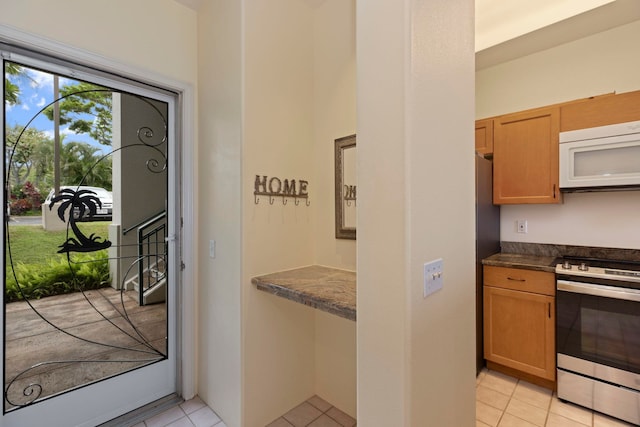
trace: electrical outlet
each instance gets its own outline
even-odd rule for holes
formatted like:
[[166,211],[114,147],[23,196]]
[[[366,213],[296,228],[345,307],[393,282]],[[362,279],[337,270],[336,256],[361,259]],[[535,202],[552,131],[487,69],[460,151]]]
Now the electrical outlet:
[[429,295],[443,288],[443,261],[441,258],[424,264],[424,296],[425,298]]
[[526,234],[528,231],[528,227],[527,220],[523,219],[521,219],[516,221],[517,225],[517,232]]
[[209,245],[209,254],[210,258],[214,259],[215,257],[215,253],[216,245],[215,240],[210,240]]

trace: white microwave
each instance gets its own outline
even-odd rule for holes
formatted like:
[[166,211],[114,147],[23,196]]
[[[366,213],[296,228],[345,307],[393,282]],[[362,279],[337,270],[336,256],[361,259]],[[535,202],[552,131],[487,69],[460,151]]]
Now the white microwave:
[[610,125],[564,132],[559,133],[560,189],[564,191],[583,191],[623,189],[640,189],[640,121]]

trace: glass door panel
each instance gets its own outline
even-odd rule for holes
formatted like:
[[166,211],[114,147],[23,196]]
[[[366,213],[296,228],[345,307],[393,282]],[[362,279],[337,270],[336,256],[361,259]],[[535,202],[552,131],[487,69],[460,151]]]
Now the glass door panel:
[[[39,413],[49,400],[67,402],[95,401],[101,393],[127,395],[97,409],[111,418],[124,408],[142,404],[175,391],[175,313],[173,269],[175,222],[169,188],[172,175],[169,160],[174,102],[170,96],[133,90],[100,77],[90,80],[39,67],[37,61],[4,60],[4,201],[5,205],[4,250],[4,422],[21,419],[20,411]],[[82,416],[66,419],[64,405],[57,405],[63,425],[81,424]]]

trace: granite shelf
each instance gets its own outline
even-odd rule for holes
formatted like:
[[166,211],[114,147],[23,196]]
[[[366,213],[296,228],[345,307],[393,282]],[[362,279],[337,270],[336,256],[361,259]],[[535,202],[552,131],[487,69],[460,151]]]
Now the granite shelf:
[[356,272],[316,265],[273,273],[252,278],[252,283],[260,290],[351,320],[356,321]]

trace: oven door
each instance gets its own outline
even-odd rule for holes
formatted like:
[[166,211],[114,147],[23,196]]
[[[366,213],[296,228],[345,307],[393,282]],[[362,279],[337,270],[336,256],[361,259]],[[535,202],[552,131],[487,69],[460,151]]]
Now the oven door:
[[602,412],[635,424],[640,424],[640,290],[566,280],[558,277],[556,298],[557,308],[556,314],[557,376],[557,397]]
[[[557,326],[556,335],[557,353],[592,362],[631,373],[640,374],[640,290],[565,280],[558,280],[556,297],[557,307]],[[633,385],[635,389],[640,389],[640,383]]]

